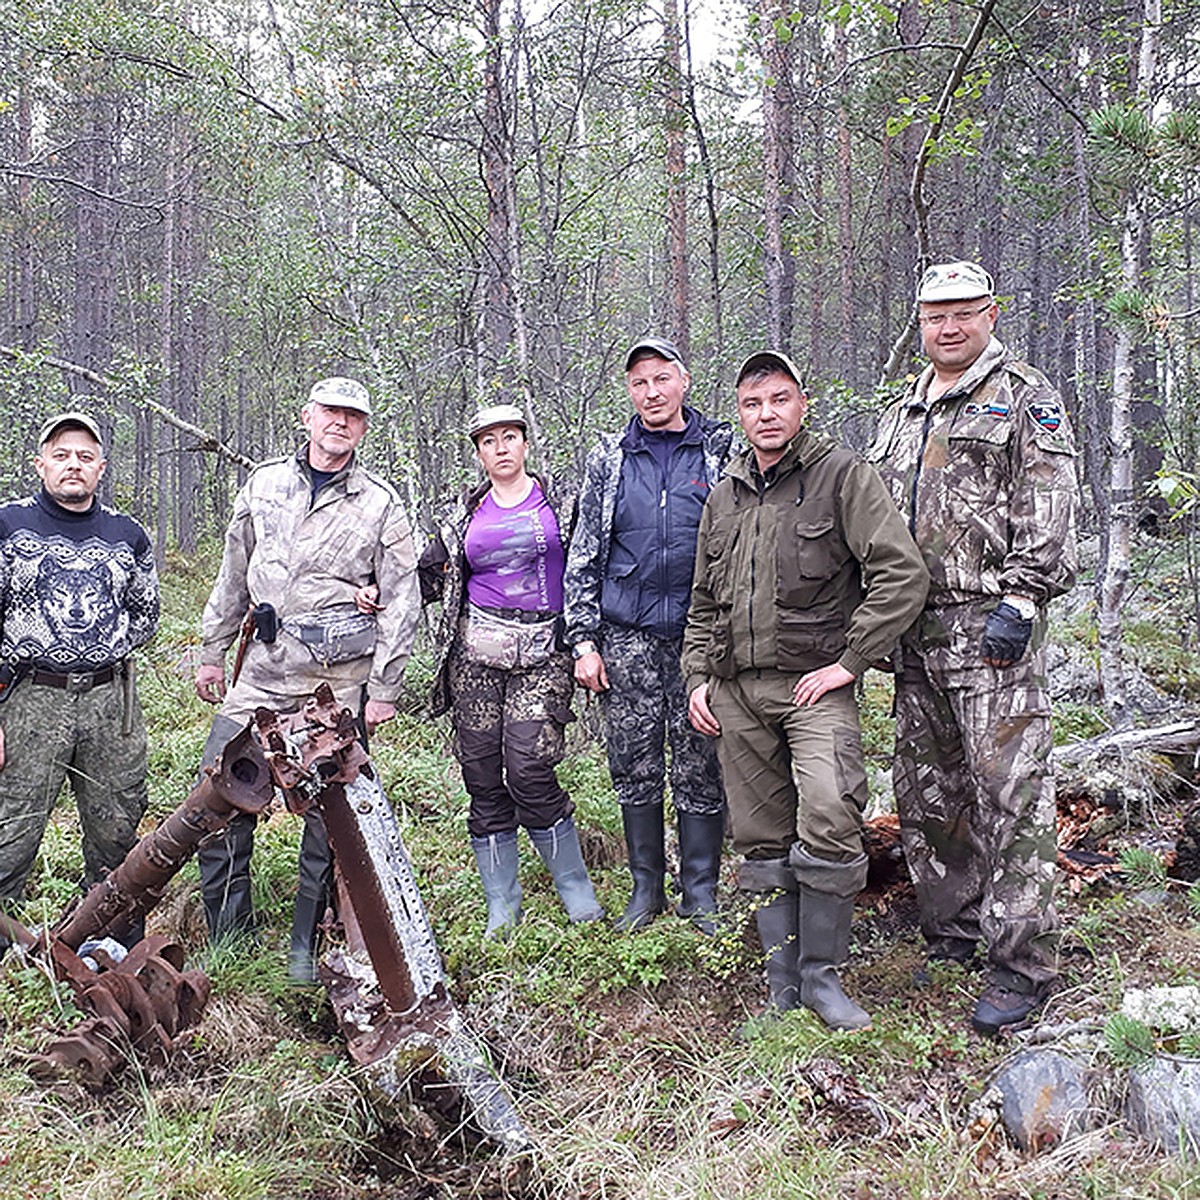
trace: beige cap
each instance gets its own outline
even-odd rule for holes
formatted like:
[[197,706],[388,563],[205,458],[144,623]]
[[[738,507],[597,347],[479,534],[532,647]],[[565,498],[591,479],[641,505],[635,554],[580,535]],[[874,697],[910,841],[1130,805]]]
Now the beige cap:
[[924,273],[918,286],[916,298],[918,303],[932,303],[980,298],[994,294],[994,282],[991,275],[978,264],[967,260],[931,265]]
[[503,425],[516,426],[527,434],[527,422],[520,407],[510,404],[502,404],[482,408],[475,413],[468,424],[467,433],[476,442],[480,434],[490,428]]
[[321,380],[312,386],[309,396],[309,401],[328,407],[335,407],[351,409],[367,415],[371,413],[370,397],[367,388],[358,381],[345,377],[330,377]]

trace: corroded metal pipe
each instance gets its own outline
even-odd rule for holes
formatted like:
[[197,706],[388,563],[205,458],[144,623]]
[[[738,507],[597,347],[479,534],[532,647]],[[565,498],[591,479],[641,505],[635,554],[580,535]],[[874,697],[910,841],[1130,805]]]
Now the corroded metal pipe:
[[206,771],[183,805],[152,832],[141,839],[120,864],[63,915],[46,937],[76,950],[88,939],[123,930],[146,914],[161,900],[167,885],[207,837],[225,828],[237,812],[256,814],[266,809],[274,794],[274,785],[266,756],[248,726],[228,742],[216,767]]

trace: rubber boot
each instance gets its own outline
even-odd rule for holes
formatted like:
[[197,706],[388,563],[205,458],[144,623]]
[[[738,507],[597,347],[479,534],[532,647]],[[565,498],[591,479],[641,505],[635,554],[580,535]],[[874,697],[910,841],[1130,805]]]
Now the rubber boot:
[[710,936],[717,932],[716,916],[718,909],[716,893],[721,861],[725,820],[724,813],[702,814],[678,812],[679,867],[678,880],[683,896],[676,908],[677,915],[689,919],[696,928]]
[[298,894],[295,901],[290,943],[288,955],[288,976],[296,984],[309,985],[318,982],[316,946],[318,926],[324,917],[327,905],[325,898]]
[[798,909],[800,1000],[802,1005],[812,1010],[829,1028],[837,1030],[858,1030],[871,1028],[871,1017],[843,991],[837,970],[847,957],[855,897],[865,883],[868,861],[865,853],[845,864],[814,858],[797,843],[788,857],[799,884]]
[[580,923],[598,921],[604,916],[604,911],[597,899],[581,853],[577,829],[571,816],[566,816],[550,828],[528,829],[529,837],[553,879],[560,898],[571,922]]
[[[225,830],[200,848],[198,856],[202,896],[210,938],[214,941],[229,933],[250,933],[255,926],[251,892],[250,863],[253,848],[256,817],[241,813],[235,815]],[[214,718],[202,754],[198,775],[200,780],[206,768],[213,766],[228,742],[242,730],[243,724],[219,713]]]
[[517,834],[515,830],[470,839],[487,900],[488,916],[485,937],[504,939],[521,920],[521,890],[518,875],[519,862]]
[[332,854],[324,821],[318,809],[310,808],[304,814],[304,830],[298,860],[298,891],[295,903],[288,959],[288,975],[295,983],[310,984],[317,982],[317,930],[328,906],[332,880]]
[[798,912],[798,892],[796,880],[786,858],[766,860],[745,860],[738,869],[738,889],[754,894],[756,923],[764,952],[768,991],[768,1007],[763,1015],[767,1017],[800,1007]]
[[657,915],[666,911],[663,803],[621,806],[629,869],[633,880],[633,893],[622,915],[613,925],[618,932],[632,932],[651,923]]
[[239,813],[221,834],[198,851],[202,895],[210,939],[214,941],[230,933],[250,933],[255,926],[252,898],[250,863],[254,843],[255,817]]

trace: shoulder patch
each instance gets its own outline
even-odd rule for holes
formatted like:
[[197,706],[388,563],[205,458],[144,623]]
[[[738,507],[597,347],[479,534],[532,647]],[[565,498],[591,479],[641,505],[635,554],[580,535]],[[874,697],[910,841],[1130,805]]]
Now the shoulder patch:
[[1039,400],[1029,403],[1027,410],[1031,419],[1040,427],[1049,432],[1056,432],[1062,423],[1064,414],[1062,404],[1056,399],[1048,398]]

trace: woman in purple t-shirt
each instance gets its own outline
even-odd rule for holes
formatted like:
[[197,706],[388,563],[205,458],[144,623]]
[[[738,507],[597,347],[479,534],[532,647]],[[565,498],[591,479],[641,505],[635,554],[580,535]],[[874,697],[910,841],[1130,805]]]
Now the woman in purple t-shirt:
[[537,479],[526,471],[527,427],[520,407],[500,404],[477,412],[467,428],[487,480],[463,498],[420,559],[423,601],[443,601],[432,709],[435,715],[449,710],[454,728],[454,747],[470,799],[469,830],[488,905],[487,936],[504,936],[521,918],[521,891],[518,876],[518,826],[523,825],[550,872],[571,921],[595,921],[603,916],[581,855],[571,799],[558,782],[554,766],[563,758],[574,684],[570,656],[558,646],[565,553],[571,507],[557,507]]

